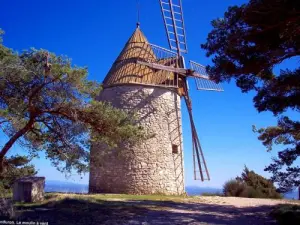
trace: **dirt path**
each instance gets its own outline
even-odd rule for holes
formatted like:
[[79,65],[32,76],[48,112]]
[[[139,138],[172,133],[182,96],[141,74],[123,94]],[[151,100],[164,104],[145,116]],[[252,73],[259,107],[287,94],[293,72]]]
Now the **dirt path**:
[[70,224],[74,225],[91,224],[95,225],[100,224],[140,224],[145,225],[174,224],[179,225],[190,224],[194,225],[199,224],[223,225],[228,224],[237,225],[275,225],[276,223],[268,214],[276,204],[300,204],[300,201],[271,200],[269,199],[252,199],[228,197],[202,197],[167,199],[162,200],[142,199],[136,199],[132,200],[114,197],[105,198],[101,197],[96,196],[86,197],[69,197],[53,200],[38,206],[20,206],[17,211],[18,219],[24,221],[41,221],[48,222],[48,225],[59,224],[66,225]]
[[[124,224],[170,224],[204,224],[219,225],[223,224],[242,225],[271,225],[277,223],[268,215],[274,206],[281,204],[291,203],[291,201],[280,200],[260,199],[235,198],[233,197],[200,197],[192,200],[188,199],[186,203],[160,202],[158,206],[155,202],[151,207],[149,203],[144,204],[144,201],[139,202],[140,206],[146,206],[149,210],[142,215],[137,217],[132,220],[126,221]],[[136,201],[132,204],[139,205]],[[297,204],[297,201],[292,203]]]

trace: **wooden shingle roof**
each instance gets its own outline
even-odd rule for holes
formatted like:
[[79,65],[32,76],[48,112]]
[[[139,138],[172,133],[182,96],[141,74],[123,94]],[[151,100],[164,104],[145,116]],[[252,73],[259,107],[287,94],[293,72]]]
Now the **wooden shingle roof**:
[[125,45],[123,49],[112,66],[103,82],[104,87],[109,86],[120,84],[133,83],[137,84],[160,85],[174,79],[174,74],[165,71],[161,71],[154,70],[144,65],[136,63],[137,60],[141,61],[152,62],[156,62],[162,64],[171,65],[175,65],[175,58],[157,59],[153,50],[151,46],[142,32],[138,26]]

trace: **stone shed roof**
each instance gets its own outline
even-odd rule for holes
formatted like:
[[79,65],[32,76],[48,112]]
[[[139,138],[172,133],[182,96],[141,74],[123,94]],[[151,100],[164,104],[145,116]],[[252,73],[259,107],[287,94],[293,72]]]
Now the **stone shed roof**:
[[25,177],[18,179],[17,182],[22,183],[34,183],[43,182],[45,181],[45,177]]

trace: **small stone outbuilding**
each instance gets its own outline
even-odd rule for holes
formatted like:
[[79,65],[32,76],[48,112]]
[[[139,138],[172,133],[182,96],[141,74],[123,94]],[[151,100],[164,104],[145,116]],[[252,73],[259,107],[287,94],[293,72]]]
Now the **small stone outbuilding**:
[[45,177],[26,177],[18,179],[14,184],[13,189],[13,200],[15,201],[32,202],[36,202],[43,201],[44,197]]

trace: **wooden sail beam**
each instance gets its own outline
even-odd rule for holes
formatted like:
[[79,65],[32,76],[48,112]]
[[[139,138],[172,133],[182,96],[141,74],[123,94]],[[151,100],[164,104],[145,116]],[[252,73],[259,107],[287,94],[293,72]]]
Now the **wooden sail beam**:
[[208,80],[210,80],[209,77],[202,75],[194,71],[195,70],[180,68],[176,68],[159,64],[155,63],[151,63],[139,60],[136,60],[136,63],[139,64],[144,65],[150,68],[158,70],[164,70],[170,72],[176,73],[186,77],[193,77],[200,78]]
[[[195,180],[197,179],[196,174],[197,172],[201,173],[200,174],[201,181],[208,180],[210,180],[210,176],[208,170],[204,156],[201,146],[198,136],[196,128],[194,122],[192,112],[192,106],[190,97],[188,92],[187,85],[184,85],[184,87],[186,94],[184,97],[187,107],[190,120],[192,134],[193,152],[194,172],[194,176]],[[198,171],[196,171],[197,166],[195,162],[196,160],[197,162],[199,171]],[[203,175],[206,174],[206,177]]]

